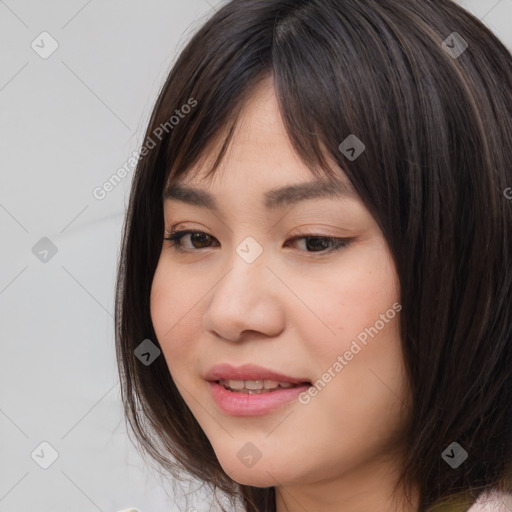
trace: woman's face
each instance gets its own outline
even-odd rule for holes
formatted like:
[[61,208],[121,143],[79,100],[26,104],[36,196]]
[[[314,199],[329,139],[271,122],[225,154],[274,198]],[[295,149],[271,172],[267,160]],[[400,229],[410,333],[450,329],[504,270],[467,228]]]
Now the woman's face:
[[[266,82],[248,103],[227,155],[213,182],[202,179],[200,166],[192,170],[180,184],[198,189],[214,197],[218,212],[178,194],[164,200],[165,231],[178,228],[202,231],[202,235],[186,235],[181,239],[182,253],[165,240],[152,285],[151,314],[155,331],[171,374],[183,398],[208,437],[223,469],[237,482],[259,487],[303,485],[345,481],[350,492],[356,492],[356,483],[362,480],[382,486],[384,462],[392,449],[399,447],[398,439],[405,419],[403,404],[408,395],[402,363],[398,329],[399,291],[393,260],[380,230],[339,169],[341,195],[310,198],[300,194],[291,195],[294,202],[278,201],[279,194],[265,196],[273,189],[317,181],[295,154],[282,123],[271,82]],[[228,391],[211,381],[232,377],[231,388],[274,387],[277,383],[260,369],[230,373],[218,366],[228,364],[237,369],[244,365],[255,365],[280,375],[280,380],[318,383],[314,386],[273,390],[262,393]],[[319,237],[350,239],[350,243],[335,250],[336,243]]]

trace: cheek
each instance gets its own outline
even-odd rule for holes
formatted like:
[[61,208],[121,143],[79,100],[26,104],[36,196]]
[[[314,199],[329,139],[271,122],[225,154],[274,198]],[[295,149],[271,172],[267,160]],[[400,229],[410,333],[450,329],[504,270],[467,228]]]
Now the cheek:
[[194,316],[194,309],[202,294],[196,294],[189,283],[181,282],[178,271],[161,259],[156,269],[152,284],[150,298],[150,307],[152,323],[164,356],[171,372],[173,372],[174,367],[179,368],[188,363],[194,348],[194,341],[198,337],[190,334],[193,331],[197,332],[199,319]]
[[[303,308],[300,323],[304,333],[309,333],[304,339],[315,340],[315,349],[316,353],[334,354],[348,349],[352,340],[359,336],[364,342],[365,334],[370,339],[367,331],[377,323],[378,337],[391,336],[396,338],[396,327],[398,319],[398,313],[392,305],[400,301],[398,282],[395,268],[390,254],[382,246],[381,250],[354,252],[350,259],[343,260],[343,265],[334,268],[327,274],[310,276],[302,281],[297,295],[305,298],[304,302],[309,308]],[[381,315],[385,315],[385,320],[381,320]]]
[[[373,426],[380,421],[391,429],[395,428],[400,401],[395,396],[405,393],[405,378],[402,369],[402,357],[399,330],[399,322],[401,306],[397,274],[390,254],[384,248],[380,251],[371,251],[353,260],[347,268],[334,275],[328,289],[332,291],[324,302],[325,306],[319,313],[332,332],[324,329],[326,336],[313,336],[310,326],[311,339],[316,341],[309,351],[313,358],[321,362],[322,372],[331,371],[335,376],[326,388],[318,402],[318,408],[322,402],[335,424],[344,425],[346,421],[356,429],[364,429],[366,438],[377,440],[381,434],[374,432]],[[337,407],[340,395],[345,397],[343,407]]]

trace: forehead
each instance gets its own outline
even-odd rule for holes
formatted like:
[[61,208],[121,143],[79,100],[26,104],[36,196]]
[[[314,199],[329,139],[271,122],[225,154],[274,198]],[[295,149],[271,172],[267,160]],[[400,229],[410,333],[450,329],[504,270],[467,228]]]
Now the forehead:
[[[182,202],[216,211],[220,210],[216,196],[226,196],[226,190],[230,189],[234,197],[246,194],[261,196],[259,200],[264,208],[270,210],[312,199],[330,198],[335,199],[357,198],[357,194],[347,176],[332,158],[324,151],[330,169],[335,171],[336,179],[330,179],[325,172],[316,176],[299,157],[290,141],[281,117],[272,81],[264,80],[246,102],[232,132],[226,125],[211,142],[192,167],[168,182],[163,192],[163,198],[166,204]],[[221,161],[213,173],[208,174],[216,159],[222,153]],[[212,186],[217,179],[221,182]]]

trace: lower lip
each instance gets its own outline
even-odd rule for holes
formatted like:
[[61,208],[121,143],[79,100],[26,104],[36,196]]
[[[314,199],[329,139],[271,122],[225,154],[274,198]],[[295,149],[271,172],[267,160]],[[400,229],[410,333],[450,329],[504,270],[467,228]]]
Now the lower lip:
[[266,414],[296,399],[299,395],[310,387],[309,385],[302,385],[291,388],[278,388],[278,390],[262,393],[255,393],[253,394],[229,391],[221,385],[216,382],[208,382],[214,400],[219,407],[223,412],[233,416],[254,416]]

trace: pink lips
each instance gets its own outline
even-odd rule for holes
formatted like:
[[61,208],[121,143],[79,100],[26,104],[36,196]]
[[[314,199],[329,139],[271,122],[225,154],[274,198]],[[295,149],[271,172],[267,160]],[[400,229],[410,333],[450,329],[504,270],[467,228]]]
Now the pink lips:
[[[208,382],[213,399],[222,411],[233,416],[254,416],[268,413],[293,400],[310,386],[308,378],[298,378],[281,374],[259,366],[249,364],[238,367],[234,367],[228,364],[220,364],[211,368],[204,377]],[[279,388],[271,392],[250,394],[230,391],[216,381],[223,380],[271,380],[296,384],[298,386],[291,388]]]
[[289,382],[293,384],[298,384],[306,382],[309,382],[307,378],[297,378],[278,373],[256,365],[248,364],[237,367],[234,367],[228,364],[220,364],[212,367],[206,374],[204,378],[209,381],[216,381],[221,379],[232,380],[274,380],[282,382]]

